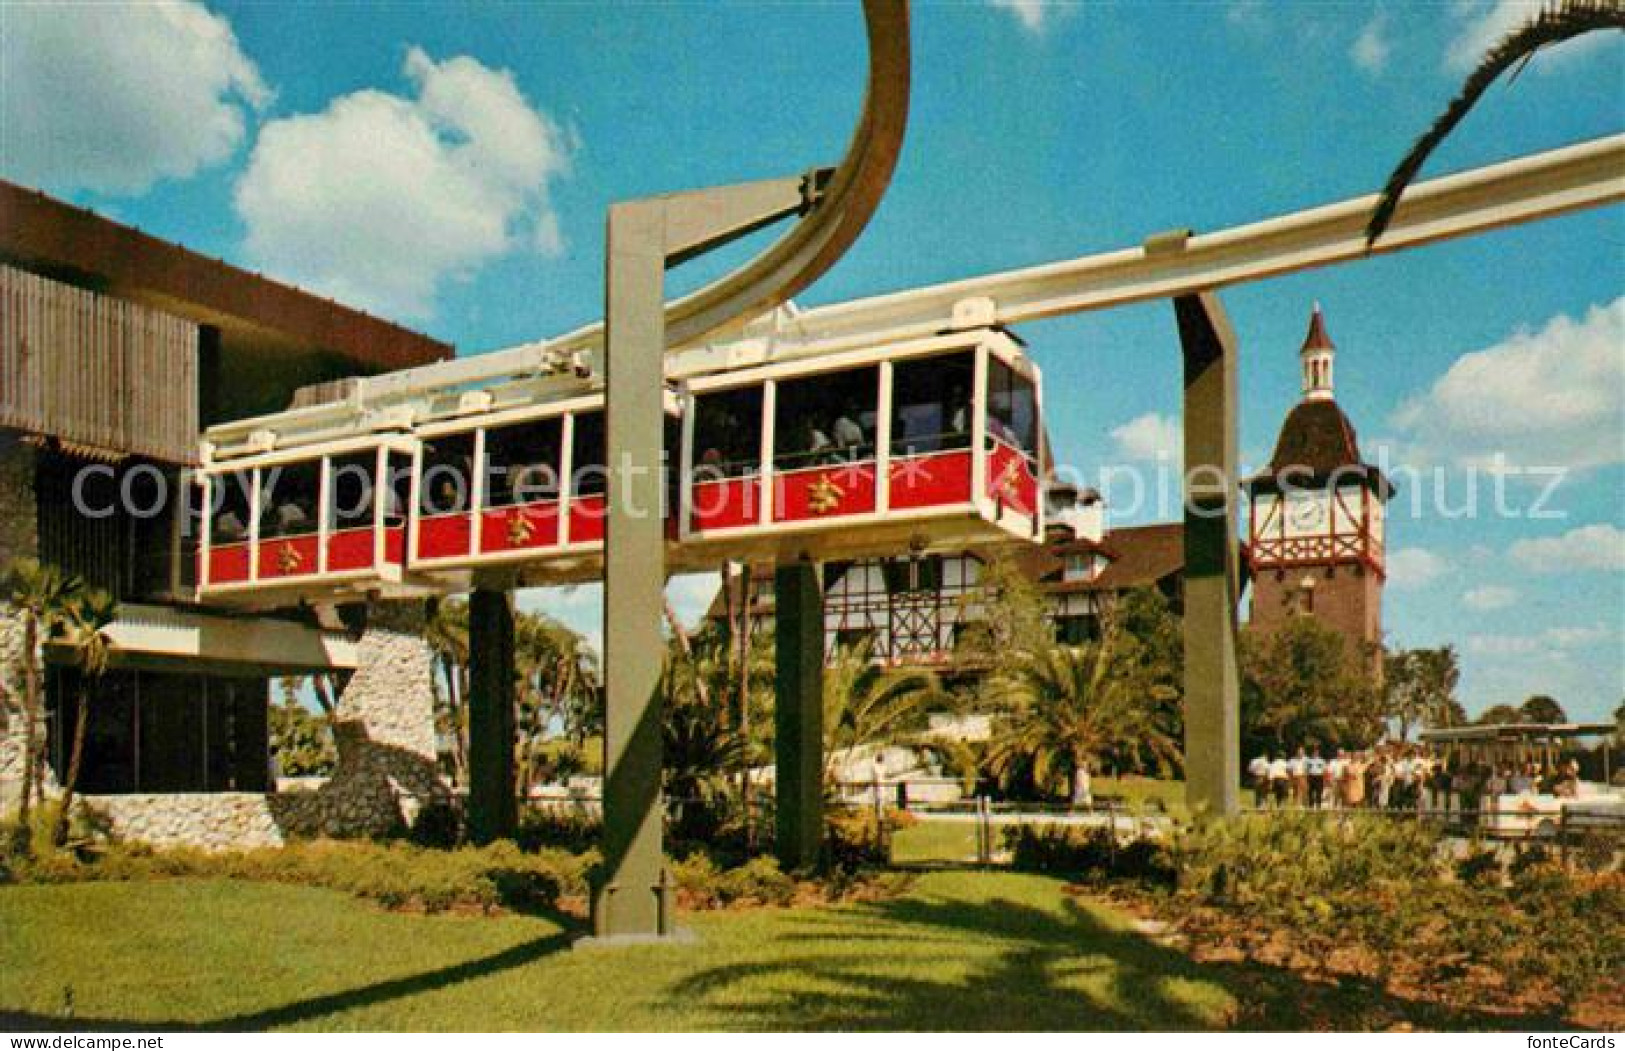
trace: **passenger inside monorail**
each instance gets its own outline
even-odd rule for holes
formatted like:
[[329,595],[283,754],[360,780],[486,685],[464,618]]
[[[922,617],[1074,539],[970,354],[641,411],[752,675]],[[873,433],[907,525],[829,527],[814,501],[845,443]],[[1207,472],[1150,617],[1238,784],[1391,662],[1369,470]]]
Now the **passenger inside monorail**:
[[316,534],[318,527],[317,513],[320,471],[319,461],[265,467],[260,470],[261,486],[261,506],[259,533],[260,539],[283,538]]
[[210,542],[212,546],[218,547],[245,542],[248,538],[249,505],[252,480],[250,471],[216,475],[211,482],[211,496],[213,507]]
[[[824,373],[779,383],[776,393],[774,468],[781,472],[874,459],[873,421],[876,417],[878,401],[878,367],[867,367]],[[866,418],[871,422],[867,432],[860,421]]]
[[423,476],[419,487],[420,515],[429,516],[466,513],[471,507],[474,476],[474,436],[472,431],[439,436],[423,444]]

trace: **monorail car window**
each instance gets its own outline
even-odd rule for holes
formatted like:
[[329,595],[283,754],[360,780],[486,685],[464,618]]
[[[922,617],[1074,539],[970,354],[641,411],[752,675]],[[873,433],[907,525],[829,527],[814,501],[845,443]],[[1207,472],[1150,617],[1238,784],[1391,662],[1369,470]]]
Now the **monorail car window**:
[[892,453],[901,457],[969,447],[971,430],[971,395],[974,379],[974,352],[965,352],[899,361],[893,371]]
[[781,471],[873,459],[878,399],[878,366],[868,366],[780,382],[776,394],[774,467]]
[[319,527],[317,510],[319,505],[320,461],[307,461],[260,468],[261,495],[259,533],[260,539],[267,539],[315,534]]
[[760,468],[763,388],[755,385],[699,395],[695,399],[695,416],[693,456],[693,476],[696,483],[758,474]]
[[423,443],[423,474],[419,487],[420,513],[431,516],[466,512],[472,505],[474,474],[474,434],[470,432],[441,435]]
[[501,507],[560,499],[561,489],[559,477],[562,427],[561,418],[554,417],[505,426],[489,428],[486,433],[487,484],[486,507]]
[[363,453],[331,457],[330,505],[331,523],[334,530],[370,528],[373,524],[373,510],[376,493],[376,455],[371,450]]
[[605,494],[609,490],[606,466],[604,419],[603,412],[575,413],[573,425],[571,493],[575,496],[596,496]]
[[213,547],[246,542],[249,537],[249,508],[251,497],[252,471],[240,471],[214,475],[211,480],[211,495],[210,540]]
[[994,359],[989,362],[988,435],[1014,446],[1031,457],[1036,456],[1037,450],[1038,422],[1036,401],[1033,384],[1001,361]]

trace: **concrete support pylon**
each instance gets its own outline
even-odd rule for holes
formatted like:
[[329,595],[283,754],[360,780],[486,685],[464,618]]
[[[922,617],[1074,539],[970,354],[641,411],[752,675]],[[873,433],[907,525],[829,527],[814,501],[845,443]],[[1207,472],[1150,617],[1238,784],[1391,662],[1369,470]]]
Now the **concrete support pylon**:
[[608,511],[605,551],[605,729],[603,865],[600,881],[593,889],[593,928],[598,939],[633,938],[674,934],[670,883],[665,877],[662,844],[662,716],[658,693],[665,643],[661,627],[665,578],[662,448],[665,339],[663,285],[667,258],[666,203],[657,199],[614,204],[609,212],[607,246],[606,342]]
[[469,598],[469,768],[468,829],[471,840],[479,845],[514,836],[517,826],[517,787],[515,783],[514,685],[515,681],[514,618],[510,594],[504,590],[475,589]]
[[1184,537],[1185,766],[1187,799],[1193,811],[1215,816],[1234,814],[1239,810],[1239,671],[1237,654],[1238,552],[1236,533],[1238,351],[1234,334],[1219,298],[1211,292],[1175,298],[1174,307],[1182,349],[1184,384],[1183,413],[1185,478]]
[[822,842],[823,810],[823,703],[824,641],[822,592],[818,566],[808,561],[777,566],[775,577],[775,680],[776,851],[786,872],[811,867],[819,861]]

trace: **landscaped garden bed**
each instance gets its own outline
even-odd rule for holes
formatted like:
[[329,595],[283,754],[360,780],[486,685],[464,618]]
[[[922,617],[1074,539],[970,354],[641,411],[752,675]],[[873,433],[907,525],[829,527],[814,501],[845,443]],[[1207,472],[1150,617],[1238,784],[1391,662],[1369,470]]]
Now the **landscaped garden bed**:
[[1587,1027],[1620,1028],[1625,1014],[1625,873],[1566,869],[1538,847],[1519,855],[1510,865],[1490,864],[1484,851],[1454,859],[1435,832],[1418,823],[1369,818],[1284,815],[1206,824],[1164,841],[1122,840],[1103,829],[1024,827],[1009,834],[1015,867],[1070,876],[1074,893],[1104,897],[1142,917],[1149,934],[1203,962],[1255,964],[1292,972],[1319,986],[1357,986],[1484,1017],[1545,1017]]

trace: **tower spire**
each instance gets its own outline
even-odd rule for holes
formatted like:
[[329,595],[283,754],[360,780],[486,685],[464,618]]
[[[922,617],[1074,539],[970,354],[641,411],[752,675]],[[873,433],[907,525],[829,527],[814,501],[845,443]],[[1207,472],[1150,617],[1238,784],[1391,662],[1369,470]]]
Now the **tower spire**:
[[1300,352],[1300,359],[1302,370],[1302,392],[1305,400],[1332,400],[1334,396],[1333,371],[1335,347],[1326,332],[1320,304],[1318,300],[1314,305],[1307,334]]

